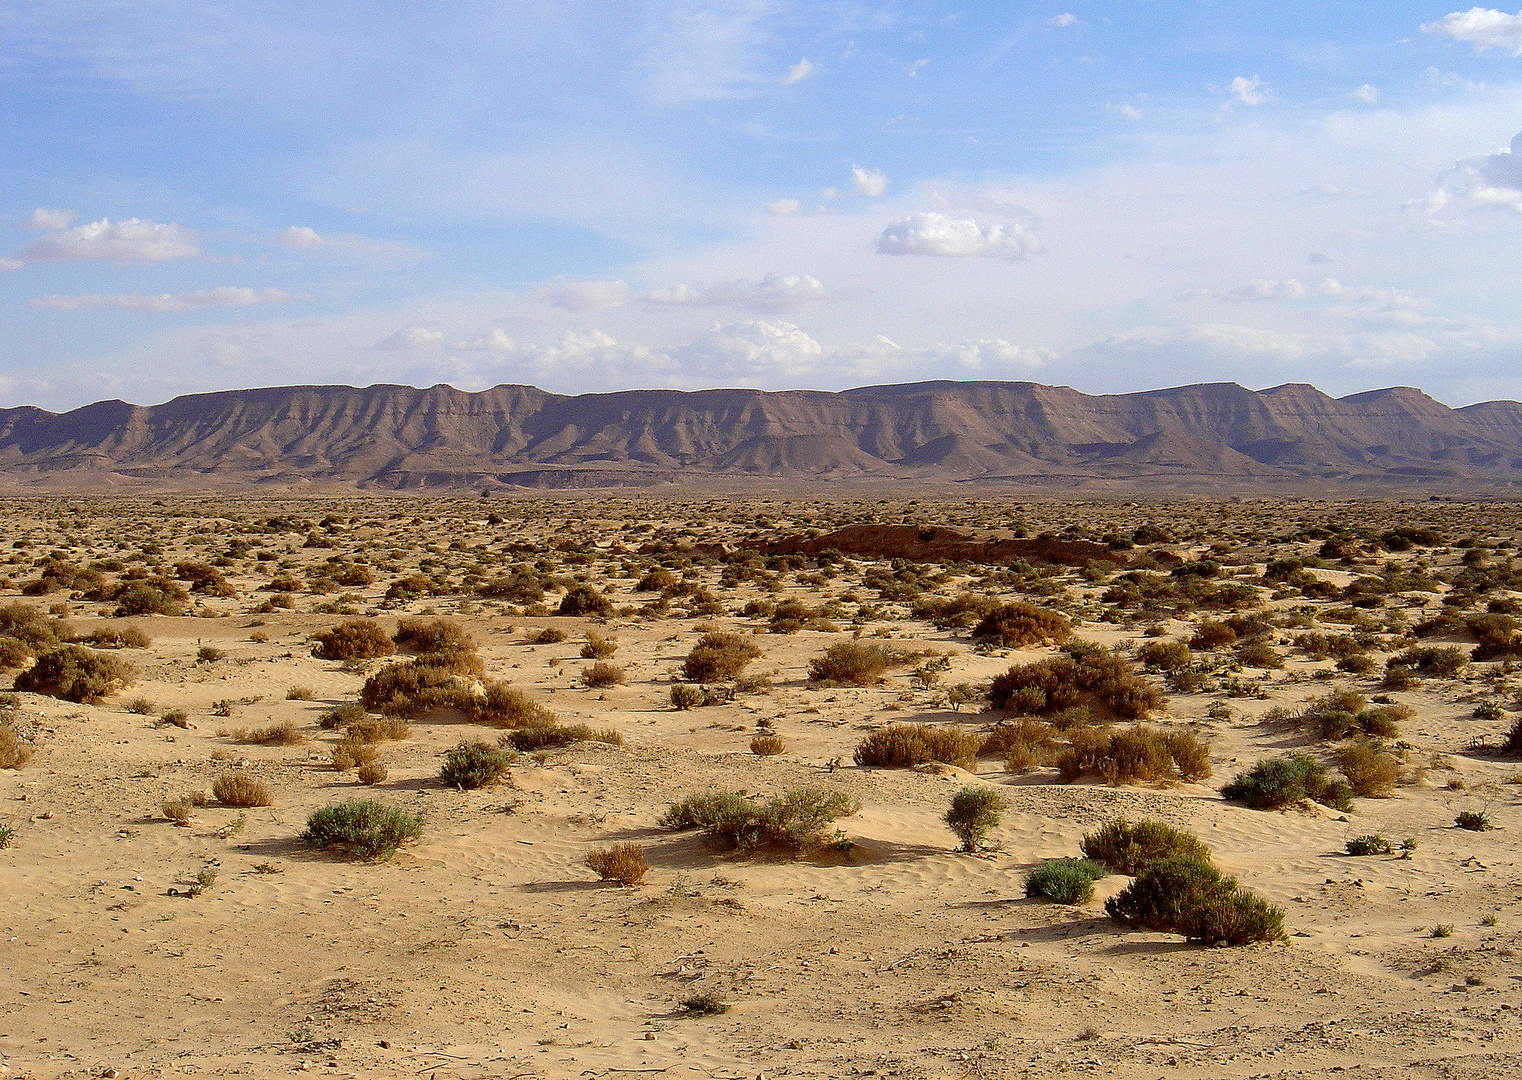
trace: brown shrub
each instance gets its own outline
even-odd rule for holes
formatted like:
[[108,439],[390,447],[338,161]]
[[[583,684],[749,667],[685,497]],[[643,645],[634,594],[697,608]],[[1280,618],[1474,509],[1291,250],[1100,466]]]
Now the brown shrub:
[[580,651],[580,655],[586,659],[606,660],[615,654],[619,646],[616,640],[605,636],[594,630],[589,630],[586,636],[586,641]]
[[909,659],[902,651],[875,642],[849,641],[828,646],[824,654],[809,661],[809,681],[855,686],[868,686],[877,684],[889,668],[907,663]]
[[586,865],[599,875],[600,879],[606,881],[612,880],[627,886],[637,885],[649,869],[644,847],[635,843],[619,843],[606,848],[598,848],[588,853],[585,859]]
[[330,753],[331,762],[336,771],[345,772],[358,766],[363,766],[377,762],[381,753],[375,744],[346,737],[335,745]]
[[681,671],[683,681],[702,683],[737,678],[750,662],[761,656],[761,652],[748,635],[729,632],[708,632],[702,636],[684,660]]
[[470,697],[462,707],[472,722],[495,727],[515,728],[556,723],[558,718],[549,708],[531,698],[522,690],[499,681],[487,681],[482,694]]
[[367,679],[360,692],[360,703],[369,712],[416,718],[443,708],[457,707],[463,709],[470,689],[451,665],[435,663],[436,655],[386,666]]
[[1387,798],[1392,795],[1394,786],[1401,774],[1401,766],[1395,757],[1384,750],[1378,742],[1365,738],[1360,738],[1338,749],[1335,758],[1338,768],[1348,780],[1355,794],[1361,797]]
[[33,746],[17,734],[8,723],[0,720],[0,768],[9,769],[19,769],[29,761],[33,753]]
[[297,727],[294,721],[287,720],[277,722],[261,728],[245,729],[238,729],[228,732],[233,741],[244,744],[273,745],[298,745],[307,742],[307,738]]
[[1081,729],[1073,733],[1070,748],[1059,755],[1056,763],[1061,781],[1070,784],[1086,774],[1094,774],[1111,786],[1139,783],[1172,783],[1205,779],[1211,775],[1207,744],[1191,733],[1165,730],[1138,724],[1126,729]]
[[318,658],[332,660],[371,659],[395,655],[396,647],[377,620],[369,619],[350,619],[313,634],[312,654]]
[[764,734],[751,738],[750,749],[753,754],[760,756],[772,756],[779,755],[785,752],[785,741],[781,736],[774,734]]
[[387,766],[381,760],[372,760],[360,765],[356,771],[356,777],[359,782],[366,785],[374,785],[384,782],[389,775]]
[[1006,770],[1013,773],[1024,774],[1053,763],[1063,742],[1053,725],[1041,720],[1023,717],[996,723],[979,748],[979,756],[997,756],[1003,758]]
[[1198,624],[1188,644],[1191,648],[1203,650],[1215,650],[1232,646],[1236,643],[1238,636],[1236,631],[1223,621],[1204,620]]
[[857,765],[887,767],[910,767],[937,761],[975,771],[979,742],[976,736],[957,728],[918,724],[893,724],[870,733],[853,751],[853,759]]
[[594,729],[585,724],[563,725],[555,723],[529,725],[512,730],[500,737],[500,744],[525,752],[563,747],[577,742],[592,741],[621,746],[624,742],[622,735],[614,729]]
[[475,641],[466,630],[453,620],[438,618],[403,618],[391,638],[398,648],[419,654],[450,654],[457,653],[474,654],[477,647]]
[[161,811],[164,817],[172,821],[178,826],[187,826],[190,822],[194,806],[190,799],[183,797],[164,801],[161,805]]
[[994,707],[1004,711],[1049,716],[1077,706],[1084,706],[1126,719],[1144,719],[1164,704],[1164,696],[1154,684],[1135,675],[1125,658],[1102,646],[1087,642],[1074,642],[1065,647],[1063,656],[1012,667],[990,683],[989,700]]
[[1151,668],[1169,672],[1179,671],[1188,667],[1192,660],[1192,653],[1188,644],[1180,641],[1152,641],[1144,644],[1137,650],[1137,657],[1144,664]]
[[135,673],[132,665],[118,658],[73,644],[63,644],[42,653],[32,667],[18,675],[14,682],[15,689],[43,694],[75,702],[94,702],[130,683]]
[[618,665],[599,661],[582,670],[581,676],[582,681],[587,687],[598,688],[623,684],[626,680],[624,669]]
[[261,782],[245,774],[229,772],[218,776],[213,783],[212,794],[222,805],[240,807],[256,807],[273,805],[270,790]]
[[1001,605],[988,612],[975,626],[971,635],[973,641],[994,643],[1007,647],[1046,644],[1058,645],[1066,641],[1072,636],[1071,622],[1059,612],[1041,608],[1023,601]]

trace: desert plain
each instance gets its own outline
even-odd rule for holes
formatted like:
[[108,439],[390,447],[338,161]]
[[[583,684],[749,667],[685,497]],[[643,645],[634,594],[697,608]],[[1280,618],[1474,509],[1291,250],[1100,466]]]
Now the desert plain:
[[[1253,500],[1172,502],[632,497],[592,493],[574,497],[58,497],[9,499],[1,508],[0,656],[21,686],[3,699],[7,760],[0,777],[0,1077],[320,1076],[457,1078],[724,1077],[1492,1078],[1522,1073],[1522,874],[1517,857],[1522,733],[1522,507],[1504,502]],[[1085,836],[1116,820],[1160,822],[1194,834],[1220,870],[1283,913],[1283,937],[1234,946],[1118,924],[1104,908],[1133,878],[1112,872],[1079,904],[1026,895],[1026,877],[1049,859],[1080,857]],[[732,845],[660,823],[671,805],[703,792],[738,792],[760,804],[802,787],[842,793],[845,810],[814,843]],[[1152,696],[1136,716],[1092,700],[1055,712],[1027,694],[993,709],[986,690],[1010,668],[1051,661],[1075,641],[1103,645]],[[1062,563],[767,548],[867,524],[1093,544],[1092,557]],[[1256,809],[1220,790],[1261,760],[1303,753],[1334,777],[1354,746],[1378,766],[1354,798]],[[1129,730],[1134,721],[1205,747],[1206,765],[1140,779],[1061,767],[1081,733]],[[314,811],[369,798],[421,821],[420,834],[381,859],[302,841]],[[365,686],[392,666],[417,662],[402,622],[447,628],[460,653],[448,692],[364,713]],[[110,659],[107,683],[73,702],[25,678],[40,657],[68,642]],[[949,734],[955,760],[861,765],[864,742],[908,723]],[[471,709],[484,687],[511,688],[570,734],[513,752],[518,726]],[[340,659],[314,655],[316,636],[356,619],[401,640],[394,654]],[[944,820],[954,795],[991,789],[1004,810],[968,851]],[[704,635],[743,635],[757,654],[738,670],[700,679],[686,662]],[[1034,642],[975,633],[990,610],[1030,604],[1063,631]],[[440,779],[448,754],[467,743],[498,753],[504,774],[472,790]],[[649,868],[634,885],[599,879],[586,856],[621,843],[641,846]],[[840,679],[819,662],[836,646],[873,647],[882,668]],[[213,793],[229,774],[266,791],[268,805],[224,805]],[[338,753],[355,716],[391,725],[359,755]],[[1384,839],[1389,852],[1349,855],[1358,838]]]

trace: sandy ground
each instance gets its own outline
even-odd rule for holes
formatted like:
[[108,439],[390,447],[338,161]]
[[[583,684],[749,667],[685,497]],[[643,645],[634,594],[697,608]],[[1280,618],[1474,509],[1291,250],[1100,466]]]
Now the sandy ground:
[[[527,689],[564,719],[619,729],[625,746],[581,743],[514,765],[509,785],[463,793],[438,783],[440,756],[463,740],[499,734],[443,717],[414,723],[411,739],[385,746],[389,779],[370,789],[328,764],[336,734],[316,729],[321,710],[356,697],[365,676],[309,655],[308,634],[337,622],[303,597],[296,610],[250,615],[260,574],[232,572],[240,597],[204,603],[221,617],[138,618],[153,646],[124,652],[139,669],[135,686],[94,706],[23,694],[17,724],[37,748],[24,768],[0,771],[0,818],[17,832],[0,863],[0,1077],[246,1075],[489,1077],[1273,1077],[1488,1078],[1522,1074],[1522,878],[1517,763],[1461,752],[1498,726],[1471,719],[1476,684],[1433,680],[1394,696],[1418,710],[1401,735],[1429,769],[1386,799],[1360,799],[1349,815],[1310,806],[1264,813],[1221,800],[1219,784],[1260,757],[1307,745],[1302,735],[1253,718],[1326,689],[1308,675],[1330,665],[1293,654],[1265,700],[1174,694],[1163,722],[1190,725],[1212,738],[1213,780],[1164,790],[1059,784],[1052,769],[1018,777],[985,760],[978,771],[858,769],[850,753],[865,732],[890,721],[923,720],[982,728],[994,717],[948,710],[898,670],[877,688],[821,688],[806,682],[807,662],[850,631],[757,636],[774,689],[688,712],[669,707],[670,674],[706,624],[752,629],[749,619],[616,616],[595,628],[617,638],[628,683],[595,691],[580,684],[586,618],[508,616],[443,597],[380,611],[385,578],[359,591],[384,620],[426,607],[456,619],[476,637],[488,673]],[[1092,902],[1076,907],[1023,899],[1022,876],[1043,859],[1077,854],[1082,833],[1115,816],[1159,819],[1196,831],[1228,873],[1287,910],[1287,943],[1212,949],[1111,924],[1101,905],[1129,879],[1104,878]],[[800,784],[835,785],[860,797],[862,813],[841,821],[851,848],[821,857],[735,856],[654,824],[669,801],[710,788],[769,793]],[[298,837],[312,809],[357,794],[423,812],[424,836],[383,864],[356,863],[303,847]],[[916,621],[887,619],[877,626],[897,644],[956,650],[943,684],[982,680],[1046,649],[975,655],[966,640]],[[983,852],[962,855],[940,816],[964,783],[998,784],[1011,805]],[[163,800],[208,788],[229,767],[244,769],[274,790],[274,806],[244,810],[204,806],[181,828],[161,816]],[[583,861],[590,849],[620,840],[644,843],[653,869],[633,888],[599,882]],[[290,718],[310,740],[297,746],[241,745],[223,733]],[[1417,840],[1414,857],[1347,857],[1343,843],[1364,832]],[[135,696],[189,713],[188,730],[124,710]],[[762,717],[787,741],[785,754],[761,759],[747,749]],[[731,1005],[721,1016],[689,1017],[678,1002],[712,990]],[[1479,834],[1452,827],[1459,809],[1485,809],[1498,827]],[[96,604],[73,604],[75,631],[113,624]],[[1116,644],[1138,633],[1089,622],[1080,635]],[[199,897],[177,895],[206,866],[218,875]],[[616,603],[644,603],[627,580],[610,584]],[[547,625],[567,631],[563,644],[531,643]],[[223,660],[196,661],[199,645],[224,649]],[[1234,715],[1212,721],[1205,709],[1225,700]],[[288,686],[310,687],[313,700],[285,700]]]

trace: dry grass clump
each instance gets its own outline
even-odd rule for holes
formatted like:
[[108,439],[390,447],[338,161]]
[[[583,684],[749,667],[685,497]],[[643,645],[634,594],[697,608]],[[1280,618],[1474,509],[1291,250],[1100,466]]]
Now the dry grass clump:
[[1338,749],[1335,758],[1338,768],[1347,779],[1355,795],[1362,797],[1388,798],[1402,773],[1400,762],[1375,740],[1360,738]]
[[356,771],[356,779],[361,783],[367,785],[374,785],[382,783],[386,780],[389,774],[387,766],[381,760],[373,760],[360,765]]
[[226,736],[238,743],[247,744],[289,746],[303,744],[308,741],[307,736],[300,731],[294,721],[284,720],[259,728],[235,729],[228,732]]
[[1106,912],[1112,920],[1132,928],[1177,932],[1188,940],[1206,944],[1236,945],[1283,939],[1284,911],[1238,886],[1234,878],[1224,877],[1207,860],[1177,855],[1143,865],[1136,878],[1123,892],[1105,902]]
[[308,846],[340,849],[351,857],[375,861],[389,858],[400,844],[417,839],[421,834],[423,818],[421,814],[416,814],[369,799],[353,799],[323,807],[311,814],[301,838]]
[[623,684],[626,680],[626,675],[622,666],[601,661],[599,661],[583,669],[580,680],[587,686],[593,688],[601,688]]
[[336,772],[344,772],[378,763],[380,758],[380,751],[376,744],[346,737],[340,740],[330,751],[330,760]]
[[617,640],[605,636],[594,630],[588,630],[586,640],[580,651],[582,658],[587,659],[606,660],[615,654],[619,646]]
[[511,764],[517,755],[513,752],[492,747],[483,743],[464,743],[447,753],[440,771],[440,780],[446,785],[463,790],[472,790],[496,785],[506,778]]
[[1138,724],[1124,729],[1098,728],[1079,729],[1071,733],[1071,746],[1059,754],[1055,762],[1062,782],[1071,783],[1085,775],[1095,775],[1111,787],[1125,784],[1195,782],[1209,778],[1212,772],[1208,755],[1208,744],[1191,732],[1173,731]]
[[370,659],[390,656],[396,653],[396,645],[376,619],[350,619],[313,634],[312,655],[321,659],[335,660]]
[[704,705],[706,701],[704,689],[700,686],[687,683],[676,683],[671,686],[669,693],[669,701],[673,708],[679,711],[684,711]]
[[136,626],[127,625],[122,627],[103,627],[95,629],[75,640],[80,643],[97,648],[122,648],[145,649],[151,646],[152,642],[150,636]]
[[160,809],[163,816],[178,826],[189,826],[195,805],[190,798],[180,797],[166,800],[162,803]]
[[585,724],[564,725],[552,722],[526,725],[504,734],[500,739],[504,744],[525,752],[564,747],[577,742],[599,742],[620,747],[624,742],[623,736],[614,729],[595,729]]
[[213,782],[212,794],[223,806],[245,807],[271,806],[273,801],[268,787],[261,782],[245,774],[232,772],[219,775]]
[[490,680],[484,686],[480,695],[472,695],[463,701],[462,708],[473,722],[489,726],[514,728],[555,724],[559,720],[554,712],[519,689],[500,681]]
[[636,843],[618,843],[606,848],[598,848],[591,851],[585,857],[585,864],[598,874],[600,881],[615,881],[627,886],[637,885],[650,869],[643,846]]
[[535,644],[559,644],[566,640],[566,632],[554,627],[545,627],[532,639]]
[[1166,698],[1154,684],[1136,675],[1125,658],[1100,645],[1089,642],[1074,642],[1065,647],[1064,654],[1050,659],[1012,667],[990,683],[989,700],[995,708],[1011,712],[1049,716],[1077,706],[1085,706],[1125,719],[1144,719],[1163,706]]
[[737,678],[748,664],[763,654],[748,635],[729,632],[710,632],[702,635],[683,662],[680,675],[684,681],[692,683],[705,683]]
[[131,683],[135,673],[134,668],[124,660],[77,645],[62,644],[40,654],[31,668],[16,677],[14,684],[16,690],[37,693],[75,702],[95,702]]
[[31,744],[14,731],[8,722],[0,720],[0,768],[9,769],[19,769],[29,761],[34,752]]
[[1007,772],[1024,774],[1054,763],[1059,750],[1064,744],[1055,727],[1048,722],[1028,717],[1020,717],[997,722],[979,746],[978,757],[997,756],[1002,758]]
[[368,714],[363,707],[355,703],[347,702],[322,711],[318,719],[318,727],[322,730],[333,730],[367,718]]
[[456,622],[450,619],[410,617],[401,620],[392,638],[396,647],[413,653],[426,655],[430,654],[475,653],[477,646],[470,634]]
[[857,765],[884,767],[912,767],[936,761],[975,771],[980,742],[976,736],[958,728],[919,724],[893,724],[872,732],[860,742],[853,753],[853,760]]
[[772,756],[779,755],[785,752],[786,746],[784,739],[780,736],[775,734],[762,734],[752,738],[750,742],[750,752],[759,756]]
[[1197,626],[1188,644],[1190,648],[1202,650],[1217,650],[1234,646],[1239,634],[1225,621],[1203,620]]
[[1124,819],[1117,819],[1106,823],[1094,832],[1083,834],[1081,850],[1086,858],[1093,860],[1118,873],[1135,875],[1148,863],[1161,858],[1185,856],[1207,861],[1210,857],[1209,847],[1191,833],[1157,821],[1130,822]]
[[837,643],[828,647],[824,654],[811,660],[809,666],[809,680],[814,682],[852,686],[869,686],[877,684],[889,668],[907,663],[910,659],[903,651],[875,642],[850,641]]
[[974,642],[996,644],[1011,648],[1031,645],[1060,644],[1072,637],[1072,626],[1068,619],[1060,613],[1021,601],[998,606],[986,613],[972,630],[971,637]]
[[710,839],[743,852],[765,846],[778,846],[797,854],[846,842],[839,830],[832,832],[828,828],[837,818],[858,813],[861,802],[847,793],[812,787],[793,788],[760,804],[739,793],[711,793],[690,796],[669,806],[657,823],[667,829],[701,828]]

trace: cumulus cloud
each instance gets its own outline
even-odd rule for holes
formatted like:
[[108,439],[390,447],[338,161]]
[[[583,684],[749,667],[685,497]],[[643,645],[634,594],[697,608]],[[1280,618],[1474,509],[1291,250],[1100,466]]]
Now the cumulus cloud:
[[798,199],[785,198],[775,200],[767,204],[764,208],[766,213],[776,215],[788,215],[800,213],[802,206]]
[[683,372],[713,378],[753,378],[759,376],[799,376],[815,370],[824,351],[821,345],[801,329],[791,323],[756,321],[713,326],[692,342],[672,350],[672,355],[682,366]]
[[318,247],[324,243],[323,237],[310,227],[292,226],[280,234],[280,242],[287,246],[301,248]]
[[405,327],[378,341],[372,348],[382,351],[399,351],[435,347],[442,343],[444,335],[440,330],[423,327]]
[[827,290],[818,279],[808,275],[768,274],[759,281],[733,280],[701,285],[679,284],[652,290],[642,297],[645,303],[684,306],[733,306],[765,309],[791,307],[828,298]]
[[1522,132],[1512,139],[1509,149],[1492,154],[1473,157],[1457,162],[1454,167],[1439,178],[1439,187],[1424,199],[1412,201],[1407,207],[1435,214],[1453,205],[1461,209],[1492,208],[1522,213]]
[[152,262],[192,257],[199,253],[193,234],[172,223],[159,223],[144,219],[131,218],[113,223],[107,219],[49,233],[26,245],[15,256],[23,262],[44,262],[78,260],[128,262]]
[[308,298],[278,289],[223,286],[187,292],[150,295],[137,293],[102,295],[52,295],[30,299],[29,304],[34,307],[59,310],[113,309],[166,312],[290,302]]
[[586,281],[561,283],[547,287],[540,292],[541,297],[550,305],[567,310],[581,312],[617,307],[626,303],[629,297],[629,287],[624,281]]
[[817,68],[807,57],[800,59],[797,63],[789,67],[781,80],[782,85],[789,86],[801,82],[816,72]]
[[518,351],[519,345],[500,328],[494,328],[484,336],[473,340],[457,342],[452,345],[453,350],[468,352],[482,352],[498,354],[510,354]]
[[1229,89],[1233,101],[1227,104],[1236,103],[1251,106],[1263,105],[1271,99],[1271,91],[1262,86],[1260,79],[1256,77],[1249,78],[1237,75],[1231,82]]
[[887,178],[883,172],[869,169],[853,164],[851,168],[853,191],[857,194],[875,198],[884,194],[887,186]]
[[891,255],[975,256],[1027,259],[1041,249],[1039,240],[1020,224],[981,223],[966,219],[956,219],[940,213],[930,212],[916,214],[890,224],[878,235],[877,253]]
[[22,228],[47,231],[66,229],[71,225],[76,215],[71,210],[52,208],[36,208],[21,224]]
[[1496,50],[1508,52],[1514,56],[1522,56],[1522,11],[1514,16],[1498,10],[1474,7],[1465,12],[1451,13],[1420,28],[1424,33],[1471,44],[1477,52]]

